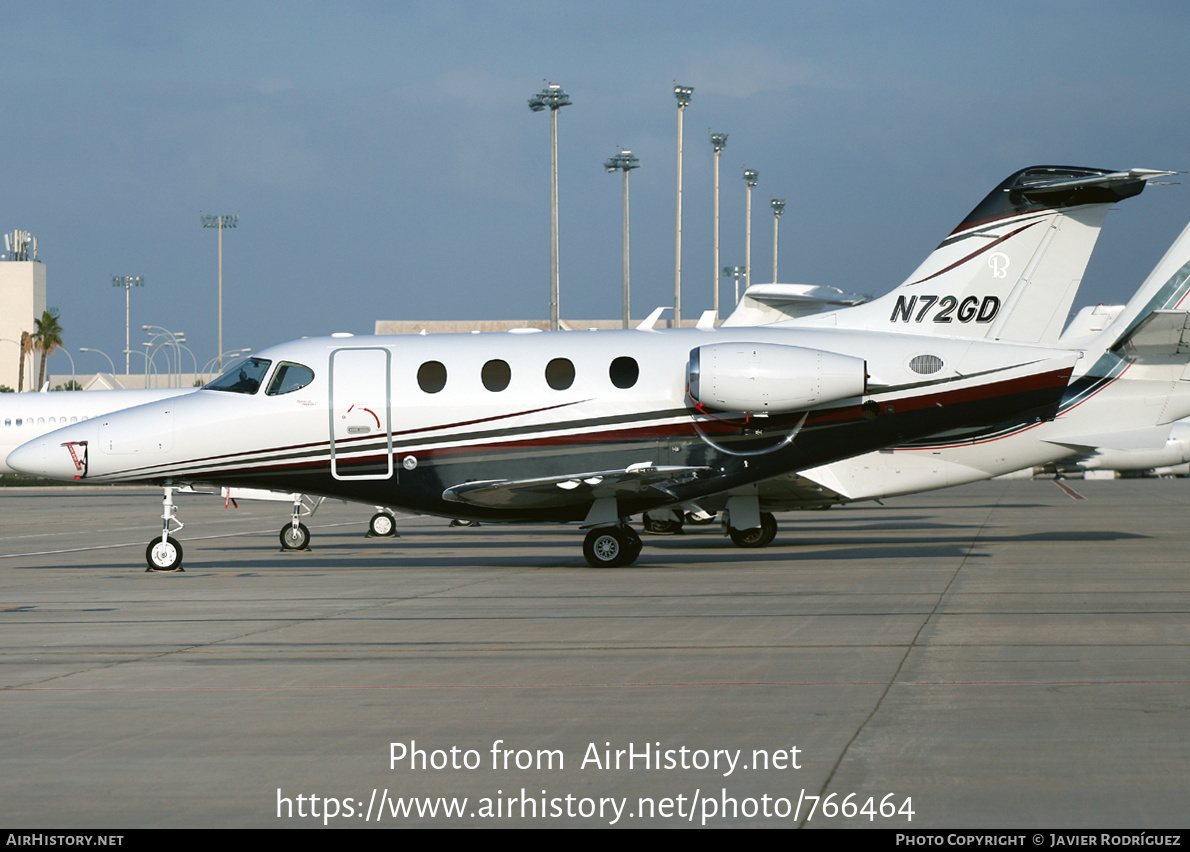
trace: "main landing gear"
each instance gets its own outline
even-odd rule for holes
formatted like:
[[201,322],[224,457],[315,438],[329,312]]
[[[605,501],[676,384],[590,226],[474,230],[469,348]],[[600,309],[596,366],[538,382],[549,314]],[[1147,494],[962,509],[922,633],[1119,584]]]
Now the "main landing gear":
[[583,547],[584,556],[590,565],[597,568],[610,567],[619,567],[632,564],[640,554],[643,544],[640,538],[634,530],[626,526],[608,526],[592,529],[586,536]]
[[369,529],[366,537],[370,538],[379,537],[400,537],[396,527],[396,520],[394,516],[388,512],[378,508],[377,513],[372,516],[369,522]]
[[760,526],[742,530],[728,525],[728,534],[735,545],[742,548],[762,548],[768,546],[774,539],[778,531],[777,523],[773,515],[763,511],[760,515]]
[[176,519],[177,508],[173,501],[173,487],[164,487],[161,536],[150,541],[146,550],[147,572],[183,572],[182,563],[183,553],[181,545],[171,534],[182,529],[184,524]]

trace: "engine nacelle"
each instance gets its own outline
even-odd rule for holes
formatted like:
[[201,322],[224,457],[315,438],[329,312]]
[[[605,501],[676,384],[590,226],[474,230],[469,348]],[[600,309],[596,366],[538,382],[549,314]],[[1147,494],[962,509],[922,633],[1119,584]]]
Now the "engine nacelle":
[[694,402],[713,409],[754,413],[787,413],[838,400],[860,396],[865,392],[866,364],[864,359],[813,349],[781,344],[740,342],[707,345],[691,350],[687,382]]

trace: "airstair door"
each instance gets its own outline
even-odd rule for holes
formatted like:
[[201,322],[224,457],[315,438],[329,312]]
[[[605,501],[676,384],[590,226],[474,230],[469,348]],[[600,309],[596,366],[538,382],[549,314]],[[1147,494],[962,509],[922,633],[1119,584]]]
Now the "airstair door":
[[330,403],[331,475],[337,480],[362,480],[391,479],[394,473],[392,451],[391,404],[391,351],[377,347],[373,348],[345,348],[332,351],[330,358]]

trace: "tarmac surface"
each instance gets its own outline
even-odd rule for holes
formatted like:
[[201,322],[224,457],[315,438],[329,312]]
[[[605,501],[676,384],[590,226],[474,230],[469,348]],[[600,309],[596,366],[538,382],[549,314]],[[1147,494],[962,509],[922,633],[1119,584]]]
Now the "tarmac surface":
[[365,539],[370,507],[326,502],[310,520],[312,551],[280,553],[277,534],[289,511],[284,503],[245,503],[228,510],[217,497],[180,496],[185,574],[145,574],[144,549],[160,522],[160,493],[144,489],[0,489],[0,821],[13,828],[508,826],[623,826],[963,828],[1185,828],[1190,825],[1190,586],[1186,542],[1190,482],[1182,480],[1052,481],[996,481],[891,501],[781,516],[776,543],[763,550],[738,550],[713,527],[689,527],[683,536],[649,537],[635,567],[589,569],[575,526],[449,528],[443,519],[402,520],[399,539]]

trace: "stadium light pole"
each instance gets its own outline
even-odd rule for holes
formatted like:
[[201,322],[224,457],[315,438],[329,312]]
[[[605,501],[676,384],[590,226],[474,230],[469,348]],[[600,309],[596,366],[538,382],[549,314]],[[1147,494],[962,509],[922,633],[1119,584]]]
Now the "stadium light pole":
[[742,266],[726,266],[722,268],[723,277],[730,277],[734,279],[735,283],[735,300],[738,305],[740,295],[739,288],[739,281],[746,276],[746,269]]
[[560,327],[559,241],[558,232],[558,203],[557,124],[557,110],[572,103],[568,96],[559,85],[550,83],[543,90],[529,99],[529,108],[536,113],[549,107],[551,117],[551,257],[550,330],[557,331]]
[[711,133],[710,137],[714,152],[714,189],[713,270],[714,274],[713,307],[715,318],[719,320],[720,228],[720,157],[725,147],[728,135],[721,133]]
[[778,280],[778,252],[779,220],[784,210],[786,203],[785,199],[778,199],[774,198],[770,201],[774,215],[773,224],[773,276],[772,280],[775,284]]
[[639,159],[629,150],[621,150],[619,153],[604,162],[605,168],[610,174],[620,169],[623,173],[623,310],[622,327],[627,330],[630,326],[630,265],[629,220],[629,171],[640,166]]
[[126,294],[126,336],[125,347],[126,357],[125,374],[130,373],[130,355],[127,354],[130,347],[130,291],[132,287],[144,287],[144,280],[142,276],[112,276],[112,286],[125,288]]
[[[238,223],[238,214],[229,216],[220,216],[204,215],[199,211],[203,228],[216,228],[218,232],[218,352],[223,353],[223,244],[222,233],[224,229],[236,228]],[[222,360],[220,355],[220,372],[222,372]]]
[[746,183],[746,219],[745,226],[746,234],[745,257],[744,270],[745,288],[750,285],[751,259],[751,207],[752,189],[758,184],[758,171],[750,169],[744,169],[743,176]]
[[681,86],[674,82],[674,94],[677,101],[677,154],[675,267],[674,327],[681,327],[681,268],[682,244],[682,181],[683,123],[684,110],[690,103],[694,87]]

